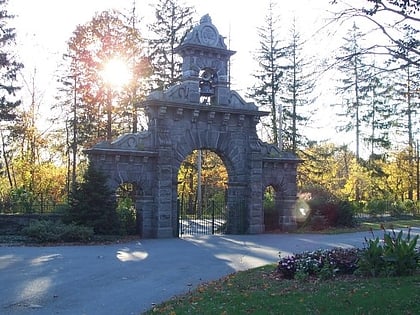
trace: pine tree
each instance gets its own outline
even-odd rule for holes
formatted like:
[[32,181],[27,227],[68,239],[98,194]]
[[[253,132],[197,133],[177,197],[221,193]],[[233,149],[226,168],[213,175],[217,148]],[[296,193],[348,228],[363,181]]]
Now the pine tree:
[[311,112],[309,105],[311,105],[314,101],[312,94],[315,88],[314,69],[308,69],[311,63],[310,59],[303,56],[303,51],[304,43],[301,39],[301,36],[296,27],[295,19],[290,29],[290,39],[287,51],[286,64],[282,79],[283,92],[281,95],[281,100],[283,104],[283,143],[284,149],[289,150],[296,153],[298,145],[305,142],[304,136],[299,131],[299,126],[305,125],[309,120]]
[[186,5],[175,0],[160,0],[154,5],[156,21],[149,25],[152,36],[149,41],[149,55],[153,70],[152,83],[154,89],[163,90],[180,81],[182,73],[181,72],[182,62],[181,57],[176,54],[175,50],[181,43],[187,34],[191,29],[193,25],[193,15],[195,12],[192,7]]
[[97,234],[114,234],[119,232],[119,223],[116,208],[116,200],[114,195],[107,185],[107,177],[93,166],[90,163],[84,175],[84,180],[77,184],[71,195],[70,202],[70,208],[65,216],[64,221],[68,223],[72,223],[92,227]]
[[389,78],[388,77],[389,73],[373,73],[368,78],[368,101],[366,110],[361,120],[368,126],[370,126],[370,134],[367,130],[364,140],[370,147],[370,153],[372,160],[378,157],[391,147],[390,134],[392,131],[394,115],[393,103],[390,101],[392,97],[391,92],[392,90]]
[[[420,126],[418,116],[417,116],[420,111],[420,99],[418,92],[420,89],[420,72],[417,66],[410,62],[412,53],[408,50],[400,49],[400,56],[392,60],[399,65],[399,71],[395,71],[394,78],[394,99],[396,107],[397,122],[397,130],[403,138],[401,142],[405,144],[407,152],[409,164],[407,175],[408,188],[407,193],[408,199],[413,200],[415,188],[415,138],[416,132],[419,132]],[[404,41],[406,46],[416,42],[416,36],[419,32],[409,27],[405,27],[405,36]],[[405,58],[400,57],[405,54]]]
[[[15,17],[7,12],[7,0],[0,0],[0,122],[5,121],[10,122],[16,118],[16,108],[22,103],[16,94],[21,88],[16,84],[18,71],[23,68],[23,64],[19,62],[15,59],[14,47],[16,35],[15,29],[8,26],[8,22]],[[15,181],[13,177],[13,170],[11,164],[13,151],[8,147],[9,141],[8,132],[4,132],[2,128],[0,132],[2,145],[2,157],[10,188],[15,187]]]
[[343,115],[347,120],[345,125],[339,127],[339,130],[347,132],[355,130],[356,158],[360,160],[360,146],[363,132],[362,119],[366,109],[368,96],[368,69],[363,59],[362,46],[363,35],[357,25],[353,23],[353,26],[344,39],[345,42],[341,49],[342,56],[339,57],[341,61],[338,68],[343,75],[342,84],[337,90],[338,94],[343,97],[344,105],[343,103],[344,111]]
[[20,98],[16,94],[21,88],[16,85],[18,71],[23,68],[23,64],[16,60],[14,50],[14,44],[16,36],[15,29],[8,26],[8,22],[15,17],[7,12],[6,8],[8,0],[0,0],[0,121],[11,121],[16,117],[15,108],[21,104]]
[[287,53],[287,47],[281,46],[282,45],[277,32],[280,28],[279,23],[280,19],[275,14],[275,5],[271,0],[269,6],[264,25],[258,28],[258,32],[260,48],[256,52],[255,59],[258,63],[258,71],[253,75],[257,82],[251,89],[247,96],[254,99],[262,110],[270,110],[270,121],[268,124],[263,121],[263,126],[268,127],[270,131],[268,136],[270,141],[281,149],[283,148],[282,133],[282,116],[283,108],[280,99],[280,92],[282,91],[281,80],[284,71],[287,67],[282,64]]

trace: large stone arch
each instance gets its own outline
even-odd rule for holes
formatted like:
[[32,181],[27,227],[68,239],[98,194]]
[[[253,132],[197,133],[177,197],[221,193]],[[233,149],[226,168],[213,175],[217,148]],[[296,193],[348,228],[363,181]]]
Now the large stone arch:
[[154,92],[138,106],[143,108],[148,118],[148,130],[139,133],[123,135],[114,141],[99,143],[87,151],[91,162],[109,176],[109,186],[114,189],[122,182],[134,182],[143,192],[137,196],[136,205],[140,224],[139,229],[142,237],[177,237],[177,176],[180,165],[194,149],[208,149],[217,153],[225,163],[229,176],[227,198],[227,207],[229,212],[228,233],[245,232],[240,230],[234,214],[235,205],[240,201],[245,203],[246,233],[264,233],[264,223],[262,203],[263,189],[269,184],[281,187],[282,202],[279,209],[280,214],[279,227],[285,229],[293,229],[296,224],[292,214],[296,197],[296,169],[299,161],[295,156],[281,151],[277,148],[260,140],[257,135],[256,128],[261,116],[268,115],[268,112],[259,111],[256,105],[245,101],[237,92],[230,90],[227,73],[229,57],[235,53],[227,49],[223,39],[211,22],[210,17],[206,14],[176,50],[183,58],[183,81],[164,91]]

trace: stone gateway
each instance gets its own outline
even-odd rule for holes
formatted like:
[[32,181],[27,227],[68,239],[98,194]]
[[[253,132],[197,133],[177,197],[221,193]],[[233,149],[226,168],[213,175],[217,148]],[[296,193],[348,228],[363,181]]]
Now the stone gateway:
[[[263,201],[263,195],[266,187],[271,186],[275,192],[275,209],[278,213],[276,223],[279,229],[287,231],[297,228],[294,213],[297,196],[296,175],[297,166],[300,161],[293,154],[281,151],[276,147],[260,140],[255,131],[261,117],[269,113],[260,111],[255,104],[247,102],[236,92],[230,89],[228,77],[228,61],[235,52],[228,49],[209,16],[205,15],[186,37],[176,51],[183,57],[182,72],[182,81],[166,90],[152,93],[140,106],[144,109],[148,119],[148,130],[137,133],[125,134],[112,142],[101,142],[89,149],[87,153],[92,165],[108,175],[110,187],[116,190],[121,184],[130,183],[135,187],[135,200],[140,236],[144,238],[178,237],[178,220],[177,199],[178,171],[183,162],[194,150],[203,149],[210,150],[216,153],[224,163],[228,174],[226,202],[227,216],[226,233],[261,233],[265,232]],[[245,204],[243,208],[246,223],[245,230],[241,228],[236,215],[238,206],[241,202]]]

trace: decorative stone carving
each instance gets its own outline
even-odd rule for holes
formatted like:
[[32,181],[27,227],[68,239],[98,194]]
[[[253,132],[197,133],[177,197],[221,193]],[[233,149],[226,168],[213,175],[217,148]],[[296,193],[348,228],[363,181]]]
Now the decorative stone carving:
[[193,28],[193,29],[186,37],[183,44],[188,44],[201,45],[207,47],[211,47],[223,49],[227,49],[227,47],[222,36],[220,36],[218,31],[212,23],[211,17],[207,14],[200,19],[200,24]]
[[104,141],[97,144],[92,148],[103,149],[108,149],[131,150],[140,150],[147,149],[152,147],[152,136],[150,131],[145,131],[133,134],[131,133],[122,135],[115,140],[111,143]]

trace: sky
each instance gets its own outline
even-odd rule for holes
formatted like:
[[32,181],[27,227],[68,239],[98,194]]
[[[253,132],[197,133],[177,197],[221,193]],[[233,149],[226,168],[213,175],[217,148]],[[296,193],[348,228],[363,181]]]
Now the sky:
[[[8,9],[10,13],[14,14],[13,25],[16,29],[19,54],[25,66],[24,73],[27,82],[35,75],[36,85],[40,87],[38,93],[43,100],[40,104],[48,104],[54,95],[51,88],[55,83],[54,73],[66,48],[66,42],[71,36],[77,25],[83,24],[91,20],[95,13],[110,9],[116,9],[126,13],[132,10],[133,0],[74,0],[70,1],[58,0],[10,0]],[[225,42],[231,50],[237,51],[231,59],[232,88],[245,97],[246,90],[252,83],[252,74],[256,67],[253,58],[253,53],[258,47],[258,41],[257,28],[263,25],[268,6],[268,0],[249,1],[231,0],[180,0],[194,7],[197,13],[197,23],[201,16],[209,14],[220,35],[226,37]],[[301,0],[287,1],[277,0],[277,6],[284,32],[288,31],[294,17],[299,30],[305,37],[314,39],[312,43],[312,51],[325,52],[330,40],[320,41],[313,37],[319,27],[325,23],[325,19],[328,15],[325,10],[328,4],[329,0]],[[154,0],[135,0],[137,15],[143,18],[144,25],[153,18],[153,10],[150,5]],[[324,130],[319,130],[319,140],[331,135],[334,127],[330,126],[331,120],[327,119],[317,123]],[[318,114],[318,118],[322,120],[325,116]]]

